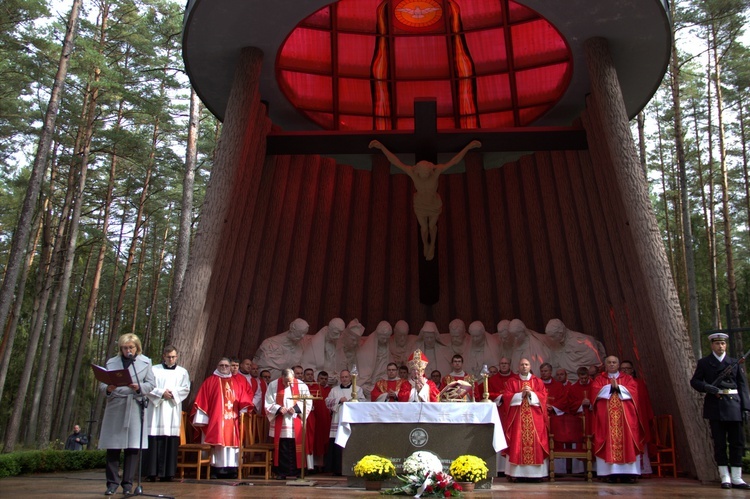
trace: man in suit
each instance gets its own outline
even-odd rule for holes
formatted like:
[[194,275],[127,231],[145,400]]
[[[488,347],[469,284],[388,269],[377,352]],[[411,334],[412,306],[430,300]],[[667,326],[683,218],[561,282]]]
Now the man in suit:
[[[723,333],[715,333],[709,336],[712,353],[698,361],[695,372],[690,383],[695,390],[706,394],[704,401],[703,417],[709,420],[714,446],[714,453],[721,481],[721,488],[726,489],[732,488],[745,489],[750,488],[742,479],[742,459],[744,451],[743,412],[750,410],[750,396],[743,364],[728,356],[726,352],[728,335]],[[729,458],[727,458],[727,446],[729,451]]]

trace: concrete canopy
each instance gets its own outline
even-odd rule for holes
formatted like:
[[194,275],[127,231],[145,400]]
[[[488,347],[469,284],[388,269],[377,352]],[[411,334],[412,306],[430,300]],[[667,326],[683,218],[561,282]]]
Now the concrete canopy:
[[[278,86],[275,66],[279,50],[288,36],[302,20],[330,3],[326,0],[190,0],[187,5],[184,23],[183,48],[186,68],[194,88],[208,109],[220,119],[224,118],[234,69],[241,49],[250,46],[260,48],[264,54],[260,91],[263,99],[269,103],[270,117],[275,124],[288,131],[319,130],[318,126],[296,110]],[[533,126],[568,126],[579,116],[590,87],[584,59],[583,42],[593,37],[607,37],[618,73],[628,115],[632,118],[646,105],[661,81],[669,61],[671,36],[668,8],[664,0],[636,0],[612,2],[597,0],[572,0],[564,2],[551,2],[543,0],[522,0],[517,2],[535,11],[552,24],[566,40],[571,52],[573,71],[567,90],[551,109],[534,122]]]

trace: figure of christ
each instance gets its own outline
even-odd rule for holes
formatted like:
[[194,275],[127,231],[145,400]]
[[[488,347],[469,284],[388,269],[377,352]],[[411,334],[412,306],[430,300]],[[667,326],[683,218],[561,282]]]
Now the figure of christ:
[[438,218],[442,211],[442,201],[438,193],[439,177],[444,171],[459,163],[469,150],[481,147],[481,143],[475,140],[471,142],[445,164],[434,164],[428,161],[420,161],[414,166],[406,165],[400,160],[381,143],[374,139],[369,145],[370,148],[380,149],[392,164],[408,175],[412,180],[416,190],[413,200],[414,210],[420,226],[424,257],[428,262],[434,258]]

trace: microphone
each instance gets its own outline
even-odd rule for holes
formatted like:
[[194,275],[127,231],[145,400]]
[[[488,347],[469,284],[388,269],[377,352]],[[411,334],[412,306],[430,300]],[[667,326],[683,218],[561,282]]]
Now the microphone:
[[131,352],[130,351],[127,355],[127,356],[128,359],[132,359],[136,356]]

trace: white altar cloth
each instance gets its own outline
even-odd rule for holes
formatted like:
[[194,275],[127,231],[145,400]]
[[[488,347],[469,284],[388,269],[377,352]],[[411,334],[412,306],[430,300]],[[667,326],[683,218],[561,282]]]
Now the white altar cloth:
[[334,442],[344,448],[350,436],[352,423],[431,423],[454,424],[494,424],[493,447],[497,453],[508,447],[496,405],[487,403],[468,403],[450,402],[432,403],[410,402],[398,402],[352,403],[348,402],[343,404],[340,422]]

